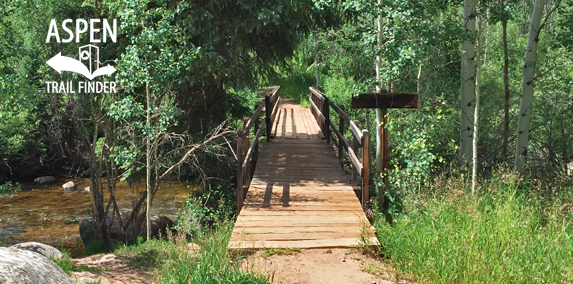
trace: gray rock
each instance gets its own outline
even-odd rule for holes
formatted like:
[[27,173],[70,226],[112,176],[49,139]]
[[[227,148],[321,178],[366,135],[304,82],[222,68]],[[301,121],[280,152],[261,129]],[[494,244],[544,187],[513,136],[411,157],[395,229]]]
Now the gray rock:
[[66,192],[72,192],[76,191],[77,188],[76,188],[75,184],[71,181],[69,181],[62,185],[63,190]]
[[[138,236],[146,237],[146,226],[145,221],[138,230],[134,230],[132,227],[128,228],[126,233],[120,226],[116,216],[113,223],[110,228],[111,212],[108,211],[107,222],[111,239],[113,241],[121,243],[128,239],[135,238]],[[155,238],[160,236],[164,237],[167,235],[167,231],[175,224],[169,217],[155,215],[150,217],[151,227],[151,233]],[[93,222],[93,216],[89,216],[81,220],[79,227],[80,235],[83,242],[86,247],[92,242],[99,239],[98,235]],[[127,222],[131,214],[131,210],[125,209],[119,209],[121,217],[123,223]]]
[[10,248],[0,247],[0,283],[5,284],[76,284],[61,268],[49,259],[41,254],[26,250],[19,249],[11,247]]
[[91,187],[89,186],[88,186],[84,188],[84,192],[89,193],[91,191]]
[[46,184],[53,183],[56,179],[52,176],[43,176],[35,179],[34,182],[42,184]]
[[45,244],[34,242],[24,242],[26,243],[21,243],[11,246],[13,248],[21,249],[35,252],[40,254],[48,258],[59,259],[62,257],[62,253],[57,249],[51,246]]

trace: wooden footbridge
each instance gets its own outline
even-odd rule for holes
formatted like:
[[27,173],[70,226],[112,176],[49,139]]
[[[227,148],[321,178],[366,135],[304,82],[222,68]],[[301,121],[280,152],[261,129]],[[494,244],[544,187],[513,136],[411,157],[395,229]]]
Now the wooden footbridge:
[[[279,97],[279,87],[264,89],[267,93],[252,117],[244,122],[244,127],[238,131],[237,140],[238,171],[237,186],[237,201],[239,213],[229,244],[230,248],[256,249],[273,247],[320,248],[350,247],[365,242],[379,246],[373,228],[366,217],[362,206],[368,201],[368,148],[369,134],[367,130],[360,131],[356,124],[348,118],[343,109],[330,102],[323,94],[311,88],[310,110]],[[263,132],[266,137],[264,142],[258,143]],[[343,134],[351,134],[352,139],[347,140]]]

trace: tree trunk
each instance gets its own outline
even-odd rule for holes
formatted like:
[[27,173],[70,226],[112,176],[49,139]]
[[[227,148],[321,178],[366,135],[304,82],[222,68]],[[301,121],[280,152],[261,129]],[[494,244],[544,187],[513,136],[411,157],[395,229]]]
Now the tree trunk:
[[523,73],[520,104],[518,119],[516,145],[515,162],[514,166],[516,171],[520,173],[524,172],[528,149],[529,127],[532,110],[532,102],[534,87],[533,83],[535,70],[537,45],[539,40],[541,19],[546,0],[535,0],[530,24],[527,44],[523,68]]
[[466,38],[462,44],[463,53],[461,63],[461,90],[460,101],[461,105],[460,128],[460,164],[463,170],[469,167],[472,152],[472,136],[473,132],[472,127],[474,115],[475,77],[475,44],[473,39],[475,35],[476,27],[475,21],[476,13],[476,0],[464,0],[464,23],[466,30]]
[[[478,153],[478,127],[479,117],[480,95],[480,80],[482,68],[482,62],[481,57],[483,52],[482,45],[482,40],[483,28],[484,24],[478,16],[477,26],[478,28],[477,38],[476,63],[476,75],[475,80],[476,84],[475,89],[475,107],[473,127],[472,156],[472,193],[474,195],[477,184]],[[485,52],[483,55],[485,62]]]
[[[376,176],[379,177],[383,170],[383,156],[384,158],[383,148],[384,132],[383,134],[384,120],[384,115],[381,109],[377,108],[376,111]],[[380,74],[380,70],[382,65],[381,57],[379,53],[376,58],[376,79],[378,84],[376,88],[377,93],[381,93],[382,89],[381,87],[382,83]],[[382,42],[382,20],[381,10],[379,10],[377,21],[378,30],[377,41],[378,49],[380,53]],[[378,199],[379,205],[382,209],[384,202],[384,186],[378,188]],[[382,5],[382,0],[378,0],[378,6]]]
[[[150,229],[150,218],[151,196],[151,165],[150,136],[149,138],[150,133],[146,133],[146,181],[147,192],[146,213],[146,231],[147,241],[151,240]],[[146,89],[147,109],[146,122],[148,130],[150,126],[150,116],[151,118],[150,109],[150,97],[149,92],[148,83],[146,83]]]
[[[382,131],[381,127],[381,123],[382,119],[380,110],[376,108],[376,170],[379,174],[382,170],[382,165],[381,144],[382,146],[381,139]],[[381,86],[382,85],[380,73],[381,66],[382,64],[380,55],[376,55],[376,80],[378,84],[376,87],[376,92],[380,93],[382,89]],[[379,52],[381,47],[382,33],[382,20],[381,11],[379,11],[377,22],[378,30],[377,39],[377,43]],[[378,0],[378,5],[381,5],[381,0]]]
[[[503,162],[507,162],[509,131],[509,123],[510,119],[509,116],[509,100],[510,96],[508,72],[509,66],[509,58],[507,40],[507,22],[506,20],[502,22],[503,41],[504,55],[504,66],[503,75],[505,95],[504,118],[503,146],[502,151],[502,158]],[[504,9],[503,5],[501,9]]]
[[318,88],[320,87],[319,82],[319,59],[318,50],[318,46],[319,40],[318,42],[318,37],[316,34],[314,35],[315,41],[314,51],[315,55],[315,69],[316,83],[316,87]]

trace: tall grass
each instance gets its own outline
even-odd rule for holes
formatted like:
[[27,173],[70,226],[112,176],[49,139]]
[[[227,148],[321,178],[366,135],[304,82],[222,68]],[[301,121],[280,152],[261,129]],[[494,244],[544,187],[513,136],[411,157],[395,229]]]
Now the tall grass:
[[232,229],[232,223],[225,222],[216,229],[205,231],[193,240],[201,247],[198,251],[190,252],[185,241],[175,243],[163,240],[153,240],[132,246],[128,246],[118,249],[117,253],[135,253],[132,265],[140,267],[142,266],[151,268],[156,274],[157,280],[163,283],[263,283],[269,283],[265,277],[248,271],[243,271],[239,268],[240,264],[240,259],[232,257],[227,250],[227,245]]
[[280,97],[290,99],[304,107],[310,106],[308,100],[310,96],[309,86],[315,86],[316,82],[315,78],[311,73],[304,70],[299,66],[286,71],[282,71],[288,75],[281,76],[273,79],[269,81],[268,85],[277,85],[281,86],[280,91]]
[[412,274],[423,282],[450,283],[573,283],[573,211],[571,203],[572,189],[557,188],[547,191],[529,182],[525,182],[508,173],[498,172],[492,176],[490,180],[484,182],[480,191],[475,196],[468,193],[463,179],[453,179],[437,182],[436,193],[420,196],[416,208],[411,207],[408,213],[397,216],[389,223],[380,217],[375,223],[377,234],[385,252],[392,260],[398,271],[405,274]]

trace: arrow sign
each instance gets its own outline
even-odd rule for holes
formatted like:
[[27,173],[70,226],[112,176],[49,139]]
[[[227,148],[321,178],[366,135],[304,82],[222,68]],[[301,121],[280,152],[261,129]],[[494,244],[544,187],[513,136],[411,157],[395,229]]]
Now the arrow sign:
[[68,71],[77,73],[82,75],[90,80],[96,77],[104,75],[110,75],[116,71],[114,67],[109,65],[99,68],[92,73],[91,74],[86,66],[79,61],[73,58],[65,56],[62,56],[60,52],[49,60],[47,62],[48,65],[61,74],[62,71]]

